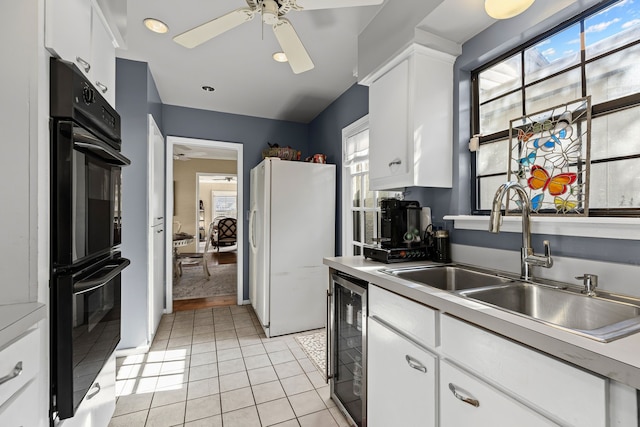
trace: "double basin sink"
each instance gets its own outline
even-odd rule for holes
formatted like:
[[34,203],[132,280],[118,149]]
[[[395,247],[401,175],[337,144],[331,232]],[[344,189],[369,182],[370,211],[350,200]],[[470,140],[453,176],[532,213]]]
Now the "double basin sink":
[[437,265],[431,266],[382,269],[384,273],[424,285],[455,293],[460,296],[538,321],[545,324],[602,342],[608,342],[640,331],[640,299],[618,296],[616,300],[602,296],[604,292],[597,296],[588,296],[563,285],[528,282],[475,268],[457,265]]

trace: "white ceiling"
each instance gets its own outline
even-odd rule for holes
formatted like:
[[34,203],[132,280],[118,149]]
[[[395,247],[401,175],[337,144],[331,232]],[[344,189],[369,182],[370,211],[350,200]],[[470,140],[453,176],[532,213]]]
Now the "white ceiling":
[[[407,14],[411,13],[408,0],[387,0],[382,5],[321,10],[298,11],[292,10],[286,16],[292,23],[315,64],[315,69],[301,74],[294,74],[287,63],[276,63],[270,56],[280,49],[270,26],[262,25],[259,17],[227,32],[193,49],[187,49],[173,42],[172,37],[237,8],[246,7],[245,0],[214,1],[210,0],[128,0],[126,8],[126,49],[118,49],[116,56],[148,63],[162,100],[165,104],[304,123],[311,121],[356,81],[357,55],[357,36],[383,6],[390,2],[395,7],[407,7]],[[444,0],[418,27],[443,37],[461,43],[495,22],[484,13],[482,0]],[[142,21],[148,17],[154,17],[169,24],[168,34],[153,34],[144,27]],[[214,86],[215,92],[206,92],[200,88],[204,85]]]

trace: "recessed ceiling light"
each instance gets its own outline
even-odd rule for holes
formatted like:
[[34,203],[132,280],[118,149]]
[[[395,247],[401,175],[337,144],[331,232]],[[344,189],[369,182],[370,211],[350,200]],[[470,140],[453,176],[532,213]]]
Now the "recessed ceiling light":
[[213,92],[215,89],[211,86],[206,85],[202,86],[202,88],[204,91],[210,92]]
[[154,32],[162,34],[167,33],[169,29],[167,25],[163,22],[157,19],[153,18],[146,18],[143,22],[146,27],[150,30]]
[[272,55],[272,56],[275,61],[280,62],[287,62],[288,60],[286,54],[282,52],[277,52]]

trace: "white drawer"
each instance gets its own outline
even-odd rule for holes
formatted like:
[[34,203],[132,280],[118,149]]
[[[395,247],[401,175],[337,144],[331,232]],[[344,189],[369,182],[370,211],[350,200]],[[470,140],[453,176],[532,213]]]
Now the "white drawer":
[[590,426],[599,427],[607,425],[606,394],[607,383],[605,379],[587,372],[534,350],[446,315],[441,317],[441,349],[443,354],[485,379],[498,385],[549,416],[571,426],[586,427]]
[[[39,334],[39,329],[31,329],[15,341],[0,351],[0,377],[4,377],[9,375],[13,375],[14,370],[21,369],[20,374],[8,380],[3,384],[0,385],[0,406],[6,401],[17,391],[33,378],[36,376],[39,370],[40,343]],[[21,367],[15,367],[21,362]]]
[[373,285],[369,285],[368,289],[369,293],[368,307],[369,311],[369,316],[380,319],[385,323],[401,331],[412,339],[421,344],[432,348],[436,346],[436,317],[438,312],[431,308]]
[[9,399],[4,405],[0,406],[0,424],[4,427],[29,427],[38,425],[38,416],[43,414],[36,410],[34,405],[38,404],[38,387],[37,380],[34,379],[29,382]]
[[115,410],[116,397],[115,394],[115,383],[116,373],[115,352],[107,361],[80,404],[73,418],[62,420],[57,427],[107,427]]
[[[523,427],[557,426],[557,425],[539,414],[510,398],[471,375],[442,360],[440,367],[440,427],[482,426],[503,427],[510,427],[514,426]],[[467,402],[462,399],[469,399]]]

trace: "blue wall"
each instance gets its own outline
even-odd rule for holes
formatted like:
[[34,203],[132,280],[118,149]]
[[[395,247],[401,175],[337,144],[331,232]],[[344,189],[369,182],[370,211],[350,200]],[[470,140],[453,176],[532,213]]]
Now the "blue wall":
[[346,91],[309,124],[309,147],[311,153],[323,153],[327,155],[327,162],[337,165],[336,193],[337,197],[336,204],[336,254],[341,255],[341,247],[342,225],[341,221],[342,201],[341,193],[342,165],[342,129],[355,121],[368,114],[368,87],[355,84]]
[[[302,157],[309,155],[308,142],[308,128],[306,124],[274,120],[217,112],[167,105],[162,105],[163,129],[164,136],[175,136],[238,143],[243,144],[243,164],[244,172],[242,193],[243,197],[243,204],[245,211],[249,210],[250,186],[250,170],[262,160],[262,150],[268,147],[267,143],[294,147],[302,152]],[[244,300],[249,299],[249,261],[243,263],[244,293]],[[249,252],[248,233],[245,233],[245,241],[243,247],[243,259],[248,260]],[[244,221],[244,230],[248,230],[248,222],[244,213],[239,213],[239,217]]]
[[129,326],[121,330],[121,341],[117,348],[133,348],[146,345],[148,317],[146,311],[138,309],[147,305],[148,297],[148,271],[147,210],[148,190],[147,186],[148,164],[148,114],[152,114],[160,127],[162,123],[161,101],[153,78],[146,63],[117,59],[116,64],[116,108],[121,116],[122,142],[122,153],[131,160],[131,165],[123,169],[123,235],[121,248],[123,256],[131,260],[131,265],[124,270],[122,277],[122,315],[123,323]]

